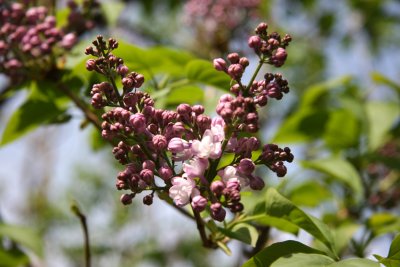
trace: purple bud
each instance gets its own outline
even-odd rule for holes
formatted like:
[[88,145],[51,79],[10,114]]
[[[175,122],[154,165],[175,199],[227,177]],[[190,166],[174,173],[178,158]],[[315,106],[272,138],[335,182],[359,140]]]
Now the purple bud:
[[128,67],[125,65],[121,64],[119,65],[118,65],[116,69],[118,74],[122,76],[125,76],[129,71]]
[[215,181],[211,183],[210,188],[212,192],[218,196],[220,196],[225,188],[225,184],[222,181],[218,180],[219,181]]
[[191,109],[190,105],[186,104],[180,104],[177,108],[177,113],[181,115],[187,115],[191,113],[192,111],[192,107]]
[[152,184],[154,178],[154,174],[153,171],[152,171],[148,169],[144,169],[140,172],[140,176],[145,183],[149,185]]
[[129,120],[132,126],[133,126],[133,131],[134,129],[135,133],[143,133],[146,129],[146,119],[144,115],[140,113],[136,113],[136,114],[131,115]]
[[255,35],[256,36],[251,36],[248,41],[248,43],[249,47],[254,49],[257,50],[261,47],[261,43],[262,41],[260,37]]
[[252,176],[248,176],[250,180],[250,181],[249,185],[251,189],[256,190],[260,190],[264,188],[265,184],[263,180],[258,176],[254,176],[250,175]]
[[213,62],[214,68],[218,71],[226,71],[227,69],[226,63],[224,59],[220,58],[216,58],[218,59],[214,59]]
[[92,71],[95,70],[96,66],[96,61],[94,59],[91,59],[87,60],[86,64],[86,68],[88,71]]
[[261,23],[257,26],[255,31],[257,35],[258,34],[265,34],[267,33],[268,25],[268,24],[263,22]]
[[243,74],[244,70],[242,65],[238,64],[231,64],[228,69],[228,74],[234,79],[240,79]]
[[240,57],[239,64],[243,66],[243,68],[247,68],[245,67],[249,66],[249,61],[246,57],[242,57],[241,59]]
[[121,194],[120,201],[121,201],[123,205],[128,205],[132,203],[132,200],[134,196],[134,194],[123,194],[122,196]]
[[238,171],[243,174],[246,175],[250,175],[255,169],[255,165],[251,159],[245,158],[241,160],[238,166]]
[[227,58],[230,62],[232,64],[240,63],[239,62],[240,57],[238,53],[231,53],[229,54],[228,54]]
[[175,138],[177,137],[173,138],[172,138],[168,144],[168,150],[172,152],[173,153],[180,153],[184,151],[185,149],[189,147],[189,146],[188,142],[180,138]]
[[199,195],[192,197],[192,201],[191,204],[194,210],[198,212],[200,212],[204,210],[205,209],[208,202],[207,199],[200,195]]
[[221,204],[222,203],[217,202],[210,205],[211,212],[211,217],[215,220],[222,222],[225,218],[226,214],[226,212],[223,208]]
[[173,175],[173,171],[167,166],[161,166],[163,167],[159,168],[158,172],[160,176],[160,178],[167,182],[168,181],[170,180]]
[[142,164],[142,168],[144,169],[148,169],[154,171],[155,167],[155,165],[154,161],[150,160],[145,160]]
[[192,111],[197,115],[203,114],[204,112],[205,111],[203,106],[201,105],[195,105],[192,107]]
[[61,46],[62,47],[68,50],[72,48],[75,44],[77,42],[77,38],[75,34],[73,33],[67,33],[62,39],[60,44]]
[[149,194],[151,195],[145,195],[147,196],[143,197],[143,204],[147,205],[151,205],[153,202],[153,195]]
[[163,150],[163,149],[167,148],[167,144],[168,145],[166,137],[162,135],[156,135],[152,137],[152,142],[155,148],[159,151]]

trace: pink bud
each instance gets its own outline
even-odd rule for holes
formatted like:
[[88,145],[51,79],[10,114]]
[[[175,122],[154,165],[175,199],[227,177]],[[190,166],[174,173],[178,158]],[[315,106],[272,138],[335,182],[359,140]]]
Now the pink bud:
[[213,62],[214,68],[219,71],[226,71],[226,69],[227,69],[225,60],[221,58],[216,58],[218,59],[214,59]]
[[123,194],[122,196],[121,194],[120,201],[121,201],[123,205],[127,205],[132,203],[132,200],[134,196],[133,194]]
[[133,131],[134,129],[135,133],[143,133],[146,129],[146,119],[144,115],[140,113],[136,113],[136,114],[131,115],[129,120],[132,126],[133,126]]
[[216,220],[221,222],[225,219],[226,213],[226,212],[223,208],[221,204],[222,203],[217,202],[210,205],[211,212],[211,217]]
[[194,196],[192,199],[191,206],[192,204],[193,209],[199,212],[203,211],[205,209],[208,202],[207,199],[200,195],[196,195],[198,196]]
[[160,178],[167,182],[168,181],[170,180],[173,175],[173,171],[167,166],[161,166],[163,167],[159,168],[158,172],[160,176]]
[[255,169],[255,165],[251,159],[245,158],[241,160],[238,166],[238,171],[243,174],[246,175],[250,175]]

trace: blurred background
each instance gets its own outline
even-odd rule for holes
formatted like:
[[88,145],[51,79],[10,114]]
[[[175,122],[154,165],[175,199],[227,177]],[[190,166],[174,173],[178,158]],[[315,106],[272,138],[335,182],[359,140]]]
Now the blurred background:
[[[316,0],[250,0],[246,1],[224,0],[183,1],[175,0],[101,1],[99,14],[107,21],[84,35],[81,48],[87,46],[93,36],[100,33],[144,47],[159,45],[172,47],[211,61],[214,57],[224,57],[230,52],[238,52],[257,62],[247,45],[247,40],[259,22],[266,21],[271,30],[292,35],[293,40],[287,51],[289,56],[286,64],[279,70],[289,82],[291,93],[282,101],[269,104],[262,114],[262,138],[264,142],[274,142],[294,148],[295,163],[290,165],[288,174],[282,181],[269,173],[261,173],[269,186],[276,186],[291,200],[321,218],[329,224],[355,235],[354,242],[342,252],[358,256],[386,255],[393,234],[400,229],[399,209],[400,189],[399,171],[400,165],[399,114],[400,92],[400,54],[398,50],[400,38],[400,0],[346,0],[338,1]],[[21,231],[30,245],[44,251],[42,259],[28,252],[33,261],[32,266],[83,266],[83,237],[79,221],[70,210],[71,204],[76,203],[87,216],[93,253],[93,266],[239,266],[245,261],[248,248],[238,243],[231,242],[232,256],[202,248],[195,224],[160,201],[155,200],[151,207],[143,206],[139,198],[129,206],[123,206],[118,199],[120,194],[115,188],[115,176],[122,169],[113,158],[110,147],[102,145],[91,127],[82,128],[83,115],[71,106],[72,119],[66,124],[42,127],[15,141],[0,147],[0,221],[10,225],[25,226]],[[352,166],[362,178],[363,185],[355,185],[344,178],[340,181],[341,174],[320,166],[316,160],[326,156],[339,156]],[[0,134],[4,130],[11,115],[22,103],[26,92],[21,91],[9,98],[1,97],[0,114]],[[305,242],[312,242],[302,231],[298,236],[274,230],[271,234],[271,242],[288,239],[299,239]],[[207,96],[220,94],[206,87],[197,100],[211,107],[215,100],[207,104]],[[58,19],[67,8],[65,1],[56,2]],[[363,240],[367,232],[378,238],[372,242]],[[352,196],[360,194],[361,203],[355,204]],[[363,245],[367,246],[364,255],[360,255]],[[2,85],[8,81],[3,76]]]

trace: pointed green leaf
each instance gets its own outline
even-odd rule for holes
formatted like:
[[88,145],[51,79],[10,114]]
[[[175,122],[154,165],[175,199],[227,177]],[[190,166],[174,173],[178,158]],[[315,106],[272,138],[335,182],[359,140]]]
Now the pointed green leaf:
[[266,225],[274,227],[282,231],[290,233],[297,235],[299,230],[299,227],[292,223],[286,220],[280,218],[274,217],[267,215],[265,215],[261,217],[254,220],[254,222],[258,223],[262,225]]
[[351,188],[354,194],[354,197],[357,202],[361,201],[364,193],[362,185],[361,178],[354,167],[347,161],[339,158],[329,158],[320,160],[306,161],[302,162],[302,165],[307,168],[313,169],[326,174],[331,178],[335,179],[345,184]]
[[215,70],[211,62],[204,60],[194,60],[187,64],[186,69],[186,74],[188,79],[192,81],[201,83],[206,85],[210,85],[228,91],[230,87],[230,83],[231,79],[226,73]]
[[298,267],[302,266],[307,267],[323,267],[330,266],[330,264],[334,263],[334,260],[326,256],[318,254],[312,254],[296,253],[298,254],[293,254],[285,256],[280,258],[271,265],[271,267]]
[[368,146],[370,150],[374,150],[378,148],[386,141],[386,136],[391,128],[394,124],[399,118],[400,114],[400,108],[398,104],[386,102],[368,102],[365,107],[368,120]]
[[388,256],[388,258],[395,260],[400,260],[400,234],[398,234],[392,242],[390,248]]
[[269,188],[266,193],[266,212],[268,215],[280,218],[285,219],[296,225],[310,234],[320,241],[337,257],[337,254],[335,250],[335,246],[332,234],[330,228],[321,221],[313,216],[308,214],[296,206],[290,201],[281,195],[273,188]]
[[282,257],[295,253],[306,253],[310,254],[323,253],[319,251],[305,245],[297,241],[289,240],[287,241],[275,243],[265,248],[259,252],[253,257],[243,264],[242,267],[266,267],[270,266],[273,262]]
[[35,231],[30,228],[22,226],[10,225],[4,224],[0,224],[0,236],[8,238],[20,245],[34,252],[37,256],[42,257],[43,255],[43,243],[41,239]]
[[258,233],[255,227],[245,223],[240,223],[233,226],[232,229],[228,229],[220,227],[219,226],[219,230],[227,236],[241,241],[254,247],[255,247],[257,241],[258,235]]
[[357,258],[355,259],[348,259],[330,264],[328,267],[362,267],[380,267],[380,265],[379,263],[368,259]]

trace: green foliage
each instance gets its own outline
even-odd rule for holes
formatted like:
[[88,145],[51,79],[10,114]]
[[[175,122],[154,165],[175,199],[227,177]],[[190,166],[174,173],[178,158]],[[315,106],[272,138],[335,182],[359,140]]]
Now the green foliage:
[[381,263],[387,267],[393,267],[400,266],[400,234],[398,234],[394,239],[391,244],[388,255],[386,258],[382,257],[378,255],[374,255],[379,261]]
[[257,232],[256,228],[249,224],[243,223],[238,223],[240,224],[236,224],[231,228],[224,228],[220,227],[218,228],[221,232],[227,236],[238,240],[242,242],[250,245],[254,247],[255,247],[258,236],[258,232]]

